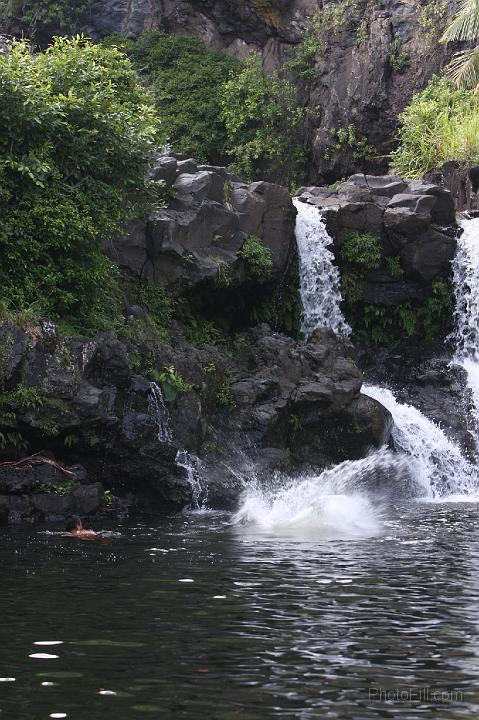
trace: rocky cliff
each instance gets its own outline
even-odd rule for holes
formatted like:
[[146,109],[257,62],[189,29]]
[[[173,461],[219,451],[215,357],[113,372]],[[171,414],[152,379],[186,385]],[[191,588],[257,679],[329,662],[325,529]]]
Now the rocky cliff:
[[[261,52],[266,69],[279,68],[296,56],[296,70],[292,77],[300,90],[301,101],[308,110],[307,135],[314,154],[309,179],[314,182],[331,182],[356,170],[385,171],[387,155],[393,147],[398,114],[408,102],[413,92],[424,87],[431,75],[442,67],[447,59],[446,50],[437,41],[452,5],[445,0],[328,0],[115,0],[94,0],[86,14],[70,22],[69,32],[82,31],[96,39],[114,31],[133,36],[153,27],[169,33],[194,35],[204,40],[209,47],[222,50],[237,57],[243,57],[253,50]],[[64,33],[66,28],[53,21],[37,29],[37,35],[45,39],[55,33]],[[10,32],[22,33],[26,29],[15,12],[12,1],[8,27]]]
[[171,157],[161,157],[151,169],[155,178],[164,179],[172,194],[168,208],[154,212],[148,222],[136,225],[113,247],[105,248],[123,269],[125,284],[149,288],[176,305],[176,317],[158,326],[162,310],[150,317],[151,303],[126,305],[121,328],[92,338],[68,336],[51,322],[26,315],[5,317],[0,324],[0,480],[0,512],[11,521],[60,518],[73,511],[83,514],[124,508],[135,502],[150,510],[185,506],[207,493],[209,505],[232,506],[248,473],[295,472],[309,466],[320,468],[348,458],[358,458],[389,440],[390,414],[375,401],[360,394],[362,375],[355,363],[351,344],[327,331],[318,332],[305,342],[257,321],[268,316],[272,324],[295,333],[295,303],[297,281],[294,206],[285,189],[268,183],[245,184],[223,168],[207,168]]

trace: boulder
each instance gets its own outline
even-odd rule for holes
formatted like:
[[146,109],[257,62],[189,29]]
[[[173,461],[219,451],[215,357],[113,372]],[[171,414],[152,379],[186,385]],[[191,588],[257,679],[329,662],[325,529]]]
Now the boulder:
[[[432,293],[432,283],[436,280],[447,280],[450,272],[450,263],[455,254],[457,227],[453,200],[450,192],[442,187],[416,181],[407,181],[395,176],[374,177],[370,175],[356,174],[336,188],[300,188],[299,199],[320,208],[329,233],[333,240],[333,247],[338,265],[342,268],[341,245],[352,233],[371,234],[379,239],[383,256],[381,268],[365,273],[359,287],[364,302],[391,307],[406,302],[421,303]],[[403,275],[394,278],[389,272],[387,258],[393,256],[398,258]]]
[[237,289],[247,282],[250,294],[253,286],[263,283],[265,279],[249,277],[245,263],[239,254],[247,237],[256,237],[270,250],[273,266],[267,281],[274,284],[283,277],[291,257],[295,253],[294,222],[296,212],[286,188],[266,182],[246,184],[225,168],[209,166],[197,166],[194,160],[181,160],[168,156],[160,156],[152,163],[151,176],[162,180],[171,188],[172,197],[167,208],[154,212],[148,222],[132,223],[128,232],[114,247],[105,245],[104,249],[114,261],[137,277],[162,284],[175,294],[189,292],[207,283],[213,293],[223,277],[228,277],[228,284]]

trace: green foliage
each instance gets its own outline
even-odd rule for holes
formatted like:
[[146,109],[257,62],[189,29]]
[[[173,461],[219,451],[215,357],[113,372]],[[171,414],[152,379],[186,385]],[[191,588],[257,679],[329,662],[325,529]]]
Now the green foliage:
[[284,69],[290,71],[299,78],[312,79],[315,74],[315,62],[317,55],[321,52],[323,45],[320,35],[323,25],[321,15],[317,14],[309,18],[309,23],[304,33],[300,44],[295,50],[293,58],[284,65]]
[[28,445],[28,443],[19,432],[11,431],[6,432],[0,431],[0,450],[13,449],[17,450],[21,449],[25,449]]
[[188,313],[182,323],[183,331],[188,342],[197,347],[204,345],[223,345],[227,342],[224,333],[216,326],[214,322],[194,315],[193,313]]
[[429,0],[419,11],[418,22],[423,31],[423,37],[427,47],[431,46],[434,40],[436,40],[444,27],[444,23],[447,16],[449,3],[448,0]]
[[171,402],[175,400],[177,395],[187,393],[193,389],[193,385],[186,382],[180,373],[172,366],[168,366],[161,372],[153,371],[151,374],[153,378],[161,384],[165,399],[167,402]]
[[218,287],[225,288],[230,287],[233,283],[233,278],[230,267],[224,262],[218,262],[217,274],[216,283]]
[[479,97],[471,91],[454,89],[450,81],[444,78],[434,77],[424,91],[414,95],[410,104],[400,115],[399,146],[392,154],[391,171],[410,178],[420,178],[428,171],[440,167],[446,160],[455,159],[464,164],[477,164],[479,160]]
[[340,250],[343,260],[356,266],[366,270],[373,270],[378,268],[381,264],[382,254],[380,240],[377,236],[367,233],[362,233],[354,232],[345,239]]
[[69,434],[64,437],[64,445],[70,449],[76,444],[80,441],[78,435],[74,434]]
[[238,254],[241,259],[245,262],[248,273],[253,279],[267,278],[270,276],[273,265],[271,253],[270,249],[265,245],[261,239],[251,236],[246,239]]
[[151,319],[160,335],[164,336],[167,331],[167,327],[172,318],[174,306],[173,299],[161,285],[152,283],[148,283],[140,286],[137,290],[136,295],[138,303],[147,309]]
[[398,280],[402,279],[404,275],[404,271],[401,265],[400,257],[396,256],[391,256],[386,258],[386,264],[389,273],[393,279]]
[[57,27],[68,30],[77,24],[87,12],[92,4],[93,0],[82,0],[72,3],[71,0],[2,0],[0,3],[0,17],[15,17],[33,27],[53,24]]
[[404,72],[408,65],[408,57],[406,53],[404,53],[402,49],[403,45],[401,38],[396,38],[390,43],[389,48],[389,61],[391,66],[393,70],[400,73]]
[[342,287],[345,315],[352,327],[356,338],[364,342],[368,343],[385,345],[389,347],[396,347],[407,341],[424,343],[428,343],[443,338],[449,330],[453,305],[452,292],[445,281],[437,281],[432,285],[430,297],[421,305],[415,307],[410,303],[405,303],[395,306],[383,306],[360,302],[360,298],[349,293]]
[[55,421],[50,418],[43,418],[38,420],[34,420],[31,422],[31,426],[37,428],[44,436],[49,437],[57,437],[60,433],[60,427]]
[[195,157],[199,162],[222,163],[226,161],[226,150],[227,138],[225,126],[220,117],[224,84],[239,65],[238,61],[225,54],[207,49],[204,43],[195,38],[161,34],[157,31],[149,31],[134,39],[117,35],[111,36],[102,42],[108,45],[116,45],[127,54],[150,88],[161,111],[162,127],[168,142],[176,152]]
[[234,398],[231,389],[230,384],[231,382],[229,377],[225,376],[217,392],[216,397],[216,401],[219,406],[224,407],[230,407],[230,408],[235,406]]
[[144,168],[158,138],[159,124],[151,101],[128,60],[116,50],[92,44],[78,37],[70,39],[58,38],[45,52],[33,54],[27,41],[14,43],[7,54],[0,54],[0,238],[0,298],[11,310],[35,305],[38,312],[56,319],[65,318],[79,328],[110,329],[117,312],[117,269],[99,249],[99,240],[112,242],[135,205],[151,200],[151,188],[145,188]]
[[34,481],[32,485],[33,490],[39,493],[46,494],[65,495],[74,490],[79,484],[75,481],[72,480],[64,483],[58,483],[52,484],[48,483],[42,483],[38,481]]
[[298,133],[304,113],[298,105],[294,87],[288,80],[282,79],[275,73],[268,75],[264,74],[259,55],[254,53],[245,60],[241,72],[231,75],[230,80],[224,85],[221,116],[226,128],[228,153],[233,160],[232,168],[247,179],[253,180],[261,174],[279,181],[289,180],[298,164],[303,160],[301,145],[298,138]]
[[44,404],[44,394],[41,388],[33,386],[27,386],[20,384],[12,390],[0,394],[0,406],[10,406],[15,408],[28,409],[33,409]]
[[370,144],[365,136],[358,136],[356,127],[350,123],[347,127],[334,129],[331,132],[333,143],[332,149],[326,154],[330,158],[332,154],[332,150],[340,151],[347,148],[351,153],[352,157],[354,161],[369,160],[375,157],[375,152],[374,147]]

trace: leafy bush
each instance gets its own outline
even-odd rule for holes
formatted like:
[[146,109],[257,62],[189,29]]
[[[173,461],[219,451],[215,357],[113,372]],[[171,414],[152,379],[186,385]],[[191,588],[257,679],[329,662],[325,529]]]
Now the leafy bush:
[[2,0],[0,3],[0,17],[15,17],[33,27],[53,24],[57,27],[68,30],[83,17],[92,5],[93,0],[83,0],[73,3],[69,0]]
[[76,325],[85,328],[110,327],[116,308],[117,270],[100,250],[99,241],[112,242],[138,199],[146,203],[147,193],[144,178],[144,167],[158,138],[159,124],[153,104],[128,60],[117,50],[96,45],[77,37],[72,39],[58,38],[45,52],[33,54],[27,41],[14,43],[7,54],[0,54],[0,222],[0,300],[14,310],[35,304],[37,310],[54,318],[67,317]]
[[404,53],[402,40],[400,38],[396,38],[390,43],[389,48],[389,61],[392,69],[399,73],[404,72],[408,64],[408,57],[406,53]]
[[379,237],[368,233],[363,234],[356,232],[348,236],[344,241],[341,247],[341,255],[343,260],[367,270],[377,269],[381,265],[382,252]]
[[234,70],[239,66],[238,61],[220,52],[208,50],[204,43],[195,38],[166,35],[156,31],[149,31],[134,39],[116,35],[107,38],[102,42],[109,46],[115,45],[127,54],[152,91],[158,105],[161,109],[162,125],[166,138],[176,152],[194,156],[199,162],[225,163],[227,136],[224,124],[220,118],[224,85]]
[[438,168],[447,160],[454,159],[466,164],[479,162],[479,97],[471,91],[454,89],[450,81],[444,78],[434,77],[425,90],[413,96],[411,103],[400,115],[399,148],[392,153],[392,171],[409,178],[420,178],[428,171]]
[[241,259],[245,262],[249,275],[254,279],[266,278],[270,275],[273,264],[270,249],[263,243],[261,239],[252,236],[246,239],[238,254]]
[[252,181],[261,174],[277,181],[288,181],[297,168],[304,160],[298,133],[303,116],[303,110],[298,106],[295,89],[289,81],[282,79],[275,73],[264,75],[259,54],[252,53],[244,62],[241,72],[232,75],[224,88],[222,107],[222,118],[226,128],[228,153],[233,160],[232,167],[237,173]]
[[182,394],[190,392],[193,388],[193,385],[185,381],[181,374],[172,366],[165,367],[163,371],[159,373],[155,371],[152,374],[155,380],[161,383],[165,399],[168,402],[173,402],[176,398],[178,394]]
[[331,148],[326,154],[326,158],[330,159],[334,150],[338,151],[349,148],[353,161],[369,160],[375,157],[375,152],[374,147],[370,144],[365,136],[359,135],[357,129],[353,124],[349,124],[348,126],[331,130],[331,135],[333,144]]
[[404,275],[404,270],[403,270],[399,256],[391,256],[386,258],[386,265],[388,269],[389,273],[393,279],[398,280],[402,279]]

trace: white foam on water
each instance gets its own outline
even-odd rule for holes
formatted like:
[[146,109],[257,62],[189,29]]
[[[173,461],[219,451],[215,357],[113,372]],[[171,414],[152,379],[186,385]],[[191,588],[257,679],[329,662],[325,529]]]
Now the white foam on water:
[[300,292],[304,311],[302,322],[302,331],[307,338],[317,328],[329,328],[338,334],[349,334],[351,330],[341,311],[340,274],[338,268],[333,264],[334,256],[328,248],[333,242],[327,231],[319,209],[312,205],[302,202],[298,199],[292,199],[298,213],[296,221],[295,234],[298,247],[300,280]]
[[280,486],[276,483],[269,486],[259,482],[253,482],[245,489],[240,508],[233,518],[233,524],[249,527],[271,535],[292,535],[329,538],[356,538],[376,536],[382,534],[384,509],[375,496],[376,486],[370,489],[369,482],[379,472],[399,480],[405,470],[404,462],[399,456],[383,448],[360,460],[345,461],[317,475],[303,476]]

